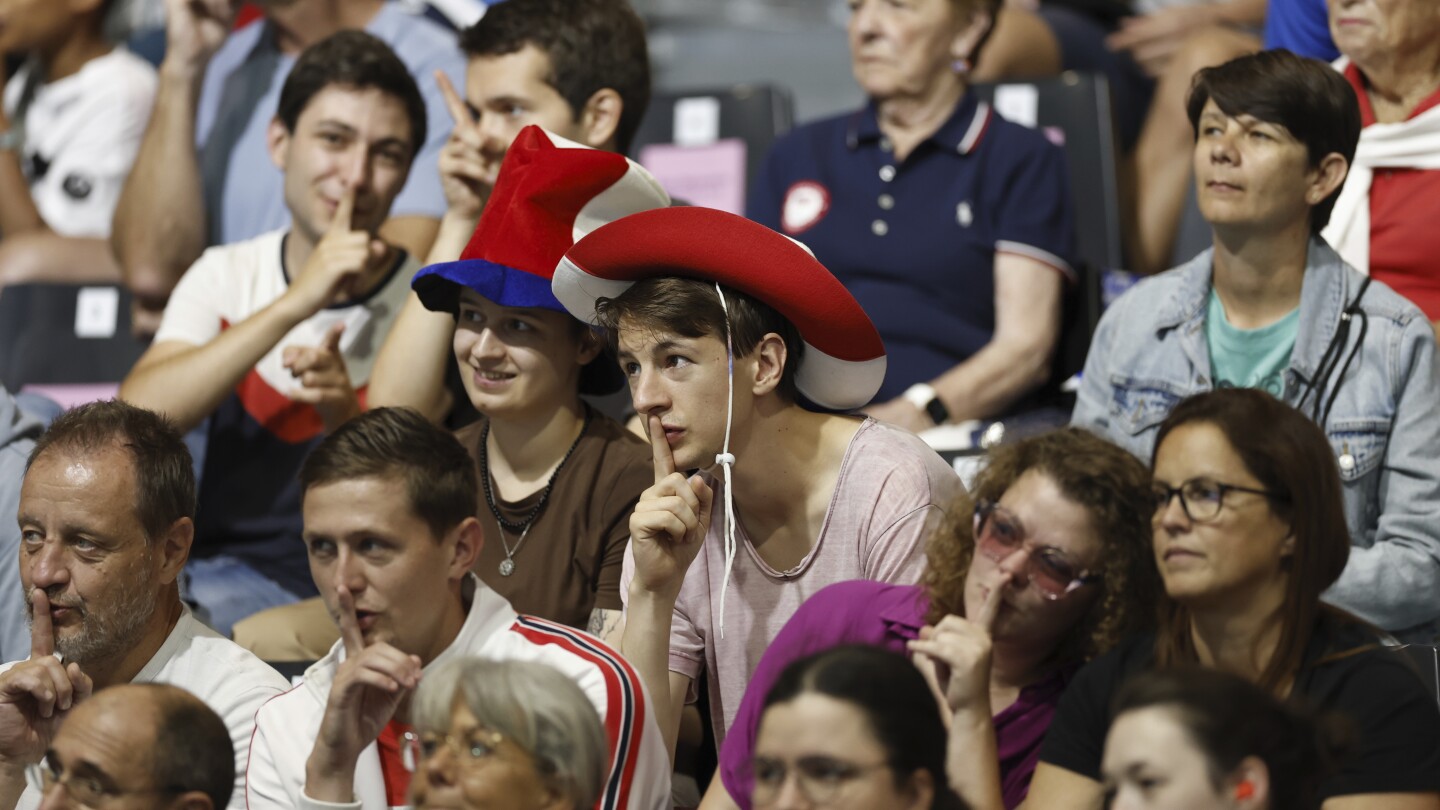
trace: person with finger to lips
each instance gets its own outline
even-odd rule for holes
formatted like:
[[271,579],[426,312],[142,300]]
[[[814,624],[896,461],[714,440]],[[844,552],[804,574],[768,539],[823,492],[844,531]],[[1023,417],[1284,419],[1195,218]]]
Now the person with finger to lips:
[[431,769],[419,773],[420,740],[412,724],[412,697],[421,680],[453,660],[468,656],[544,663],[576,682],[604,724],[604,787],[594,806],[598,810],[658,810],[669,805],[670,770],[653,717],[653,707],[636,672],[613,649],[584,632],[517,612],[471,572],[486,537],[479,514],[476,466],[463,445],[412,409],[376,408],[345,424],[318,446],[302,468],[304,539],[312,576],[341,635],[329,653],[309,668],[300,686],[266,703],[258,712],[246,774],[246,800],[250,810],[316,810],[339,807],[384,810],[408,807],[412,778],[426,779],[426,795],[452,794],[462,771]]
[[[231,810],[244,809],[242,774],[257,708],[286,689],[286,679],[255,656],[201,624],[181,600],[177,583],[192,549],[195,496],[193,461],[179,432],[159,415],[116,400],[85,404],[60,415],[37,441],[30,455],[18,507],[21,542],[17,561],[24,599],[13,607],[30,621],[29,658],[0,665],[0,810],[58,807],[40,764],[48,759],[52,773],[74,750],[55,741],[74,710],[93,691],[123,684],[169,684],[193,694],[221,718],[227,735],[224,771]],[[104,762],[91,759],[89,777],[106,770]],[[107,800],[104,807],[125,805]]]
[[1143,465],[1128,453],[1086,432],[1071,427],[995,449],[965,499],[950,511],[951,520],[928,537],[926,568],[920,585],[851,581],[829,586],[806,601],[778,634],[759,663],[720,754],[720,791],[712,787],[705,807],[751,807],[755,776],[752,763],[766,695],[788,665],[806,656],[846,644],[868,644],[909,656],[930,682],[950,730],[948,766],[968,807],[1015,808],[1025,798],[1042,740],[1061,694],[1080,664],[1148,625],[1150,602],[1159,585],[1148,555],[1149,526],[1143,514],[1149,497],[1149,477]]
[[426,128],[423,100],[403,62],[382,41],[359,31],[343,31],[306,49],[288,77],[269,133],[272,158],[284,175],[285,201],[292,218],[289,227],[238,243],[211,248],[187,272],[170,299],[157,338],[121,384],[122,399],[168,414],[186,432],[206,422],[207,451],[204,463],[195,559],[188,573],[186,597],[204,609],[212,626],[228,636],[235,622],[259,610],[316,594],[296,541],[300,534],[299,495],[293,476],[307,452],[325,434],[361,411],[373,359],[404,301],[419,261],[377,234],[405,181]]
[[859,578],[912,584],[923,568],[922,540],[963,487],[952,470],[914,435],[880,422],[831,412],[859,407],[872,398],[884,374],[884,347],[858,303],[802,245],[743,217],[705,208],[662,208],[629,215],[596,229],[575,243],[555,272],[552,291],[573,315],[605,326],[651,439],[655,477],[630,516],[631,537],[620,587],[626,604],[620,646],[655,696],[661,731],[672,751],[684,702],[695,702],[692,685],[704,672],[710,688],[709,714],[718,740],[724,738],[752,672],[768,642],[804,599],[833,582]]

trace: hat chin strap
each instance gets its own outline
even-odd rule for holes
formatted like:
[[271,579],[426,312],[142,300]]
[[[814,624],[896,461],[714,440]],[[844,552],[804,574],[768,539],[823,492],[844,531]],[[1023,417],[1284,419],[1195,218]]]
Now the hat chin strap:
[[726,422],[722,452],[716,455],[716,463],[721,465],[724,482],[724,556],[725,564],[719,610],[720,614],[719,628],[720,638],[724,639],[725,609],[725,600],[737,550],[733,496],[732,470],[736,460],[730,449],[731,430],[733,421],[734,361],[732,335],[727,302],[720,285],[716,282],[715,287],[725,318],[727,357],[727,395]]

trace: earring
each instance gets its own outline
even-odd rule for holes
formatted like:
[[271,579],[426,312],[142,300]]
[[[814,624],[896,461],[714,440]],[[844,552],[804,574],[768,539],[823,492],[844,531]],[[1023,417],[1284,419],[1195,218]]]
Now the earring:
[[952,61],[952,70],[956,75],[964,76],[968,74],[972,68],[971,61],[967,58],[958,58]]
[[1235,792],[1235,796],[1236,800],[1243,800],[1253,798],[1255,793],[1255,784],[1250,780],[1246,779],[1241,781],[1236,785]]

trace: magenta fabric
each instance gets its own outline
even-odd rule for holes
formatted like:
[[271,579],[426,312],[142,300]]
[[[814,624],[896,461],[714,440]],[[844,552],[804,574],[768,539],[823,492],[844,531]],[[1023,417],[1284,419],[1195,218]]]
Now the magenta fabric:
[[[766,650],[746,689],[736,720],[728,731],[720,754],[719,773],[728,794],[744,810],[751,810],[750,794],[753,783],[748,771],[766,694],[788,663],[842,644],[868,644],[908,656],[906,641],[917,638],[929,605],[922,588],[859,580],[829,585],[804,602]],[[1038,759],[1040,744],[1054,714],[1060,696],[1075,671],[1071,667],[1023,690],[1015,703],[995,717],[995,723],[1005,806],[1013,809],[1023,801]]]

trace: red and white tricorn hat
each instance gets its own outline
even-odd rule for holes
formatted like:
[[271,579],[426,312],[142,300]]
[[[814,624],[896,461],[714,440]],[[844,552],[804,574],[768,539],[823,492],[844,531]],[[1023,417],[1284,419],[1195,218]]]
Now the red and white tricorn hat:
[[697,207],[674,207],[637,212],[600,227],[577,241],[556,267],[551,287],[555,296],[574,317],[596,325],[595,300],[618,297],[636,281],[654,277],[687,277],[720,284],[767,303],[796,327],[806,345],[795,377],[800,394],[816,405],[830,410],[850,410],[868,404],[880,388],[886,369],[885,349],[877,330],[856,300],[804,245],[754,222],[723,211]]

